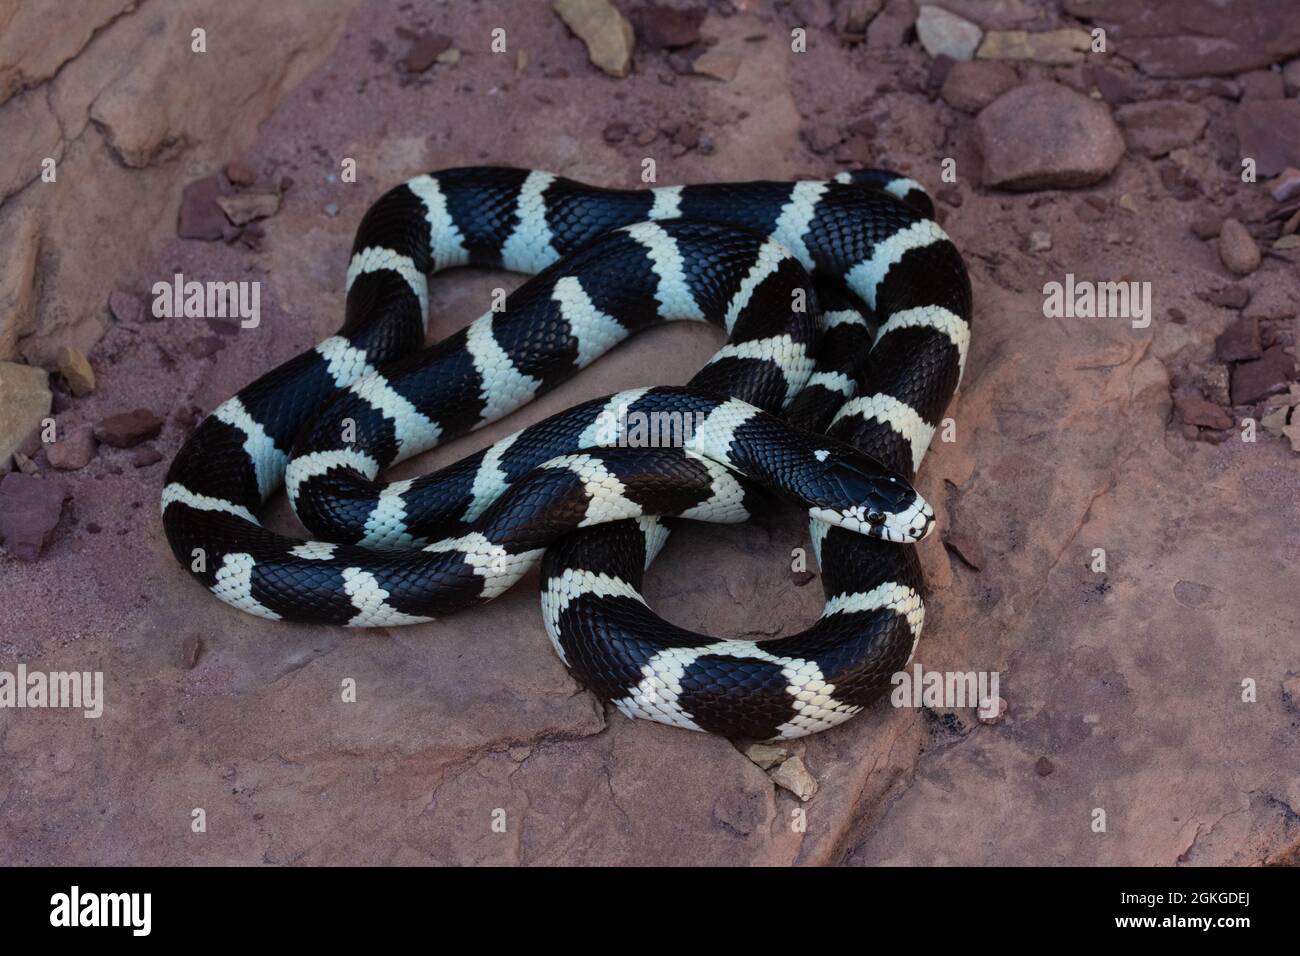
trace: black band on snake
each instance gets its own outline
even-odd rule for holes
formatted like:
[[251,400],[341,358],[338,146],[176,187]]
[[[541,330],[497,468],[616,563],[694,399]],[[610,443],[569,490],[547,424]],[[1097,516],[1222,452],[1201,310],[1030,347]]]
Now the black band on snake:
[[[839,724],[879,695],[914,652],[924,617],[920,574],[911,544],[930,532],[934,514],[909,483],[960,380],[969,340],[971,288],[958,251],[932,219],[932,205],[917,183],[884,171],[843,172],[833,182],[760,182],[609,191],[536,171],[474,166],[420,176],[381,196],[360,223],[347,276],[346,321],[340,332],[261,377],[217,408],[192,434],[171,465],[162,498],[163,526],[177,560],[224,602],[269,619],[365,627],[425,622],[496,597],[542,559],[542,616],[555,648],[576,679],[629,716],[747,739],[794,738]],[[768,641],[718,640],[673,626],[650,611],[637,588],[676,518],[735,523],[771,504],[764,488],[808,508],[827,601],[821,619],[800,634]],[[730,341],[685,387],[637,388],[570,408],[435,473],[406,481],[377,481],[382,469],[511,413],[644,326],[671,320],[707,321],[725,329]],[[428,275],[465,264],[534,274],[503,306],[425,350]],[[255,514],[283,480],[296,515],[319,540],[294,539],[263,529]]]

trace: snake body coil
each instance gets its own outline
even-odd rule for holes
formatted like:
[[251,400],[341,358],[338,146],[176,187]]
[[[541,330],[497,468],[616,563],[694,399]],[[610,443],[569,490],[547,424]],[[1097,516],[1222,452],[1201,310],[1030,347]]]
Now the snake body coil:
[[[924,618],[920,575],[911,546],[932,528],[933,512],[908,484],[961,377],[969,338],[970,286],[958,252],[930,217],[933,208],[917,183],[880,170],[842,174],[833,182],[719,184],[627,191],[599,189],[537,171],[473,167],[420,176],[380,197],[359,227],[347,276],[347,318],[340,332],[260,378],[216,409],[192,434],[171,465],[162,497],[163,525],[176,558],[221,600],[264,618],[366,627],[424,622],[499,595],[541,559],[543,617],[553,645],[575,677],[628,715],[736,737],[789,739],[833,726],[863,708],[910,658]],[[760,485],[808,507],[828,604],[820,620],[801,634],[765,642],[717,640],[669,625],[650,611],[637,588],[675,518],[741,522],[764,505]],[[724,328],[730,340],[685,388],[638,388],[570,408],[429,476],[387,483],[375,479],[384,468],[506,415],[562,381],[632,332],[669,319],[707,321]],[[429,274],[464,264],[535,274],[494,311],[423,352]],[[322,540],[294,540],[262,528],[255,513],[283,480],[297,517]]]

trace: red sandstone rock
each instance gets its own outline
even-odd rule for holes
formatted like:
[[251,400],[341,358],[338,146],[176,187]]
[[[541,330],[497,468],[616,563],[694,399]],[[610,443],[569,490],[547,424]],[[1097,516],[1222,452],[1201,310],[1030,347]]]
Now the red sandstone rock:
[[1181,419],[1186,424],[1215,429],[1226,429],[1232,427],[1233,419],[1224,409],[1205,400],[1193,397],[1178,400],[1175,404]]
[[157,449],[146,446],[142,446],[132,450],[129,457],[134,467],[139,468],[144,468],[160,462],[163,458],[162,454]]
[[1248,405],[1274,394],[1286,391],[1288,383],[1296,379],[1295,358],[1287,354],[1282,346],[1276,346],[1265,351],[1260,359],[1233,366],[1231,380],[1231,398],[1234,405]]
[[47,447],[46,452],[46,459],[53,468],[68,471],[77,470],[88,464],[95,455],[95,440],[91,426],[83,425],[72,430],[62,439]]
[[1215,345],[1217,358],[1225,362],[1240,362],[1259,358],[1262,352],[1259,323],[1255,317],[1239,316],[1226,330],[1217,337]]
[[1087,186],[1106,177],[1118,164],[1124,153],[1124,141],[1106,106],[1057,83],[1039,82],[1017,87],[997,99],[980,113],[976,122],[977,143],[984,158],[984,184],[991,187],[1020,190]]
[[228,224],[224,213],[215,201],[227,191],[218,176],[211,175],[192,182],[186,186],[182,194],[177,235],[181,238],[211,241],[222,239]]
[[1277,175],[1290,166],[1300,166],[1300,99],[1256,101],[1239,105],[1235,114],[1235,126],[1238,142],[1238,151],[1242,157],[1254,159],[1256,163],[1256,172],[1259,177],[1271,177]]
[[0,479],[0,542],[9,553],[22,561],[36,561],[58,523],[66,493],[62,485],[50,480],[13,472]]
[[1285,98],[1285,91],[1283,78],[1281,73],[1270,70],[1257,70],[1246,74],[1239,78],[1241,86],[1241,102],[1249,102],[1259,100],[1280,100]]
[[1152,0],[1138,4],[1129,0],[1064,0],[1063,9],[1068,14],[1114,28],[1125,38],[1115,45],[1115,52],[1152,77],[1185,77],[1233,75],[1269,65],[1300,53],[1300,18],[1296,18],[1293,0],[1222,0],[1190,3],[1186,0]]
[[155,437],[160,433],[164,421],[148,409],[137,409],[132,411],[112,415],[102,419],[94,425],[94,435],[101,442],[119,448],[128,448]]
[[634,27],[638,38],[654,49],[673,49],[688,46],[701,40],[699,29],[708,11],[704,6],[681,9],[653,3],[630,11],[629,16]]
[[1124,128],[1125,138],[1131,150],[1152,158],[1163,156],[1175,149],[1195,143],[1201,136],[1209,120],[1209,115],[1205,108],[1195,104],[1166,100],[1154,100],[1122,106],[1115,115]]
[[423,73],[433,66],[439,56],[452,46],[452,38],[446,35],[428,32],[417,34],[409,34],[409,49],[398,62],[399,68],[406,73]]
[[239,186],[248,186],[254,184],[257,178],[257,173],[252,167],[240,160],[234,160],[226,164],[224,171],[228,180],[233,184]]
[[957,109],[970,113],[978,112],[1018,84],[1019,78],[1015,70],[1006,64],[993,61],[972,61],[953,64],[942,85],[941,95],[945,102]]

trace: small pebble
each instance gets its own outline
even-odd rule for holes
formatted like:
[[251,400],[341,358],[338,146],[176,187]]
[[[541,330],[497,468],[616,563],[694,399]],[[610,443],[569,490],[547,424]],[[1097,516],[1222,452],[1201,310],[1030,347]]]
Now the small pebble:
[[334,203],[329,203],[323,208],[326,215],[332,218],[337,216],[340,210],[338,205]]
[[1279,203],[1284,203],[1295,197],[1300,196],[1300,170],[1293,167],[1288,167],[1270,184],[1270,193],[1275,201]]
[[12,455],[15,467],[21,473],[30,476],[35,476],[39,474],[39,469],[31,458],[19,451],[14,451]]
[[784,747],[767,743],[760,742],[752,744],[745,749],[744,753],[761,769],[768,770],[786,760],[789,756],[789,751]]
[[193,669],[196,665],[202,649],[202,642],[197,636],[189,636],[184,641],[182,647],[182,659],[184,666],[188,669]]
[[133,324],[139,322],[143,316],[144,310],[144,303],[137,295],[121,290],[116,290],[110,294],[109,303],[110,312],[117,321],[127,324]]
[[95,374],[85,354],[78,349],[64,345],[57,354],[57,366],[74,396],[83,397],[94,391],[96,386]]
[[160,432],[163,424],[163,420],[147,409],[137,409],[132,411],[108,416],[94,424],[94,436],[101,442],[120,448],[130,448],[144,441],[156,437]]
[[438,60],[439,56],[451,47],[452,41],[450,37],[443,34],[425,32],[420,34],[408,36],[409,46],[406,54],[396,63],[400,71],[411,74],[425,72]]
[[814,796],[818,788],[818,784],[806,767],[801,756],[791,756],[768,773],[773,782],[797,796],[801,801],[806,802]]
[[144,468],[162,461],[163,456],[157,449],[145,446],[134,449],[129,457],[135,468]]
[[91,426],[83,425],[74,429],[55,443],[46,448],[46,459],[51,466],[57,469],[68,471],[78,470],[88,464],[95,454],[95,440]]
[[1257,244],[1242,224],[1236,218],[1228,218],[1223,222],[1219,237],[1219,250],[1222,263],[1233,274],[1242,276],[1250,274],[1257,269],[1261,261],[1261,254]]
[[252,185],[256,180],[256,172],[247,164],[237,159],[228,163],[225,168],[226,177],[233,184],[243,186]]
[[1212,304],[1231,309],[1243,309],[1250,302],[1250,290],[1241,285],[1233,284],[1206,294],[1205,299]]

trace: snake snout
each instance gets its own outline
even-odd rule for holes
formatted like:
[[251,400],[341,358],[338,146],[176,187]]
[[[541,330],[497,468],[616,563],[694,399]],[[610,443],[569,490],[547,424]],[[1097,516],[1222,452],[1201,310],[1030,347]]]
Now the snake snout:
[[924,539],[934,527],[936,522],[933,510],[929,504],[918,498],[918,505],[907,518],[904,533],[910,541],[915,542]]

